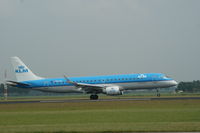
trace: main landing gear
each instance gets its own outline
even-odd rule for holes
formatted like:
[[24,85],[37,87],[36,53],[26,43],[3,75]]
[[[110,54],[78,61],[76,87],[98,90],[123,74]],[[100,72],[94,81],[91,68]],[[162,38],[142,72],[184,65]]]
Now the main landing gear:
[[94,94],[90,96],[90,100],[97,100],[98,99],[98,95]]
[[157,94],[157,97],[160,97],[160,93],[159,90],[161,89],[157,88],[156,90]]

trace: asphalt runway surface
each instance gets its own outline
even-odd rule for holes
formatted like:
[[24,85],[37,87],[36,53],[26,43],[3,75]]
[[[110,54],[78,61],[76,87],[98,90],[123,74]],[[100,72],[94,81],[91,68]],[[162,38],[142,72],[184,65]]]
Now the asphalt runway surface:
[[26,103],[68,103],[66,102],[70,103],[77,102],[75,103],[80,102],[91,102],[108,101],[140,101],[157,100],[200,100],[200,97],[158,97],[154,98],[121,98],[115,99],[117,98],[113,99],[100,99],[96,100],[84,99],[74,99],[58,100],[30,100],[14,101],[0,101],[0,104],[9,104]]

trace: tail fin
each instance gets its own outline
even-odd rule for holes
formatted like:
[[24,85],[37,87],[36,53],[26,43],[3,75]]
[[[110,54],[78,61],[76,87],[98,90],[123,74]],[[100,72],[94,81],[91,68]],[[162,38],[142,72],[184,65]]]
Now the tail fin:
[[42,79],[42,78],[35,75],[18,57],[11,57],[11,61],[14,68],[15,74],[16,74],[16,78],[18,82],[23,81],[33,80],[37,80]]

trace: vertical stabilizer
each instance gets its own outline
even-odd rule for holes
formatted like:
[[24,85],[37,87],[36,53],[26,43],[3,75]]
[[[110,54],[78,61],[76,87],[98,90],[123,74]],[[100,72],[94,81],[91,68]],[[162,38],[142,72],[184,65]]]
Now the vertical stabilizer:
[[18,82],[23,81],[33,80],[37,80],[42,79],[42,78],[35,75],[18,57],[11,57],[11,61],[14,68],[14,71],[16,75],[16,78]]

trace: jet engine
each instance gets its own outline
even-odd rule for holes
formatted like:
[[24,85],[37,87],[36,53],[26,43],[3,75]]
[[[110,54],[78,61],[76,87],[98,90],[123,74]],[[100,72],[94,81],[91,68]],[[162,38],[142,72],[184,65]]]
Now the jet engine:
[[113,86],[109,87],[106,87],[104,91],[105,94],[110,95],[122,95],[123,93],[118,86]]

